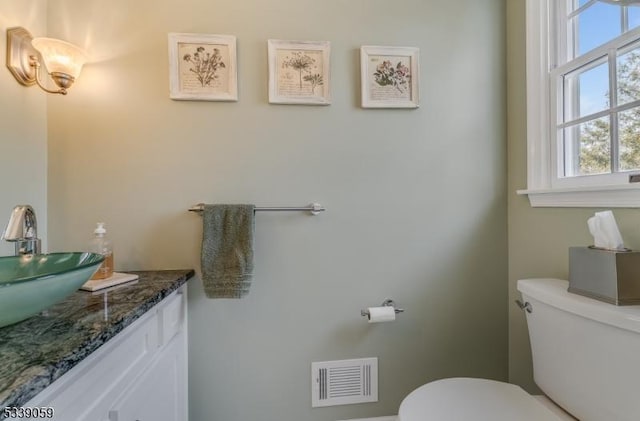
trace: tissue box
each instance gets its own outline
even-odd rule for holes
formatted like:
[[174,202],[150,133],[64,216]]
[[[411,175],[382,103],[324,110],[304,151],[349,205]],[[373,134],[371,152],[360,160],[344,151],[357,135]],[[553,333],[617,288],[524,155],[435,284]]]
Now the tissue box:
[[640,252],[634,251],[617,251],[584,247],[569,247],[569,292],[582,295],[617,305],[627,305],[640,304]]

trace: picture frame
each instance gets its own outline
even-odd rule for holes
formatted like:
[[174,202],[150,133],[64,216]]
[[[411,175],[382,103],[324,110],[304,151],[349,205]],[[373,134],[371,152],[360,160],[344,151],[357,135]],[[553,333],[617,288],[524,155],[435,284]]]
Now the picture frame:
[[269,81],[269,102],[275,104],[329,105],[331,101],[330,94],[330,41],[292,41],[268,39]]
[[185,33],[168,33],[169,48],[170,98],[177,100],[219,101],[238,101],[237,73],[236,37],[231,35],[199,34]]
[[361,91],[363,108],[419,108],[419,48],[411,47],[365,46],[361,46]]

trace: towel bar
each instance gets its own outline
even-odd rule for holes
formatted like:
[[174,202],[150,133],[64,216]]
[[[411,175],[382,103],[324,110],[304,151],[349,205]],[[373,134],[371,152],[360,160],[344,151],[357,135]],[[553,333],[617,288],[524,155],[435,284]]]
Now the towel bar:
[[[313,203],[305,207],[255,207],[254,211],[309,211],[312,215],[316,215],[326,210],[325,207],[318,203]],[[188,209],[193,212],[202,212],[204,208],[204,203],[200,203]]]

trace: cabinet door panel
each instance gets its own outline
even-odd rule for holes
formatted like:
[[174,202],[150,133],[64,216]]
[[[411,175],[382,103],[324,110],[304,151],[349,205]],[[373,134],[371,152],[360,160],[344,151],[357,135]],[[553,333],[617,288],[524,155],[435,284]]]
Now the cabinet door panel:
[[132,385],[122,395],[109,412],[109,421],[184,421],[186,416],[186,385],[184,361],[184,356],[182,350],[182,333],[178,333],[159,356]]
[[158,310],[159,314],[159,327],[160,329],[159,340],[161,346],[169,342],[183,327],[185,308],[186,303],[183,294],[180,292],[172,297],[167,299],[165,304]]

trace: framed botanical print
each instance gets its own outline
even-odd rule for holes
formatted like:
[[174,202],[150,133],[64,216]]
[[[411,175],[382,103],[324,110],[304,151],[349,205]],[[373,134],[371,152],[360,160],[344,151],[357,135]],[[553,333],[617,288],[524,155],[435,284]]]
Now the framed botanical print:
[[361,78],[362,108],[419,108],[419,49],[414,47],[361,46]]
[[226,35],[193,34],[183,33],[169,33],[170,98],[178,100],[227,101],[237,101],[237,75],[236,40],[235,36]]
[[269,102],[279,104],[330,105],[330,42],[268,40],[269,80]]

